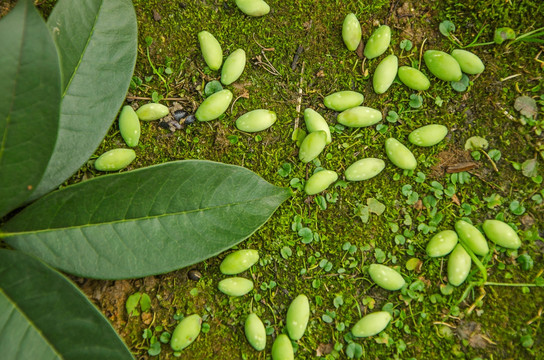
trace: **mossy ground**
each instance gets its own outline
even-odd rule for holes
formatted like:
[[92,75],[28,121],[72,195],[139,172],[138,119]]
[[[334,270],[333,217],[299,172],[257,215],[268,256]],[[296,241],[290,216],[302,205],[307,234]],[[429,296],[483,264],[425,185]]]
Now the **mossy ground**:
[[[135,281],[101,282],[80,279],[83,289],[101,307],[139,359],[148,358],[149,339],[141,338],[145,328],[157,336],[176,327],[175,315],[197,313],[204,317],[207,331],[180,355],[185,359],[267,359],[273,339],[284,331],[286,309],[296,294],[305,293],[311,301],[311,317],[305,336],[295,344],[297,359],[362,357],[366,359],[476,359],[537,359],[544,350],[541,312],[544,305],[544,288],[490,286],[469,288],[469,282],[482,279],[475,265],[468,281],[448,295],[441,294],[441,286],[447,284],[445,259],[430,259],[425,254],[426,243],[435,231],[452,228],[457,218],[466,217],[476,224],[497,216],[517,226],[524,244],[517,252],[492,247],[493,254],[483,259],[491,282],[533,283],[543,270],[543,206],[534,195],[542,194],[542,186],[512,167],[536,156],[541,139],[530,126],[521,125],[513,103],[519,95],[538,96],[543,95],[542,62],[537,59],[543,48],[537,44],[493,45],[471,48],[486,64],[485,73],[472,77],[468,91],[457,93],[450,85],[431,76],[432,88],[419,94],[423,100],[421,108],[410,107],[410,95],[417,93],[396,82],[383,96],[372,91],[371,75],[382,57],[364,62],[345,48],[341,38],[341,25],[346,13],[354,12],[363,25],[363,42],[378,24],[389,24],[394,32],[388,53],[399,55],[399,64],[426,67],[420,62],[421,47],[449,52],[456,46],[438,32],[439,22],[450,19],[457,27],[454,35],[467,45],[485,25],[480,41],[491,41],[495,27],[510,26],[520,33],[544,26],[544,6],[540,1],[424,2],[381,1],[268,1],[273,11],[264,17],[252,18],[241,13],[231,0],[149,1],[134,0],[139,26],[139,53],[135,74],[143,82],[130,88],[130,96],[150,97],[154,91],[166,98],[178,98],[192,113],[203,99],[203,85],[221,75],[205,67],[197,42],[197,32],[207,29],[218,38],[226,55],[241,47],[249,58],[243,76],[230,87],[237,102],[219,120],[189,125],[173,133],[158,127],[157,122],[144,123],[134,168],[180,159],[205,159],[245,166],[277,186],[289,186],[291,178],[307,179],[318,166],[343,174],[346,167],[363,156],[384,158],[383,141],[392,136],[406,143],[409,132],[428,123],[445,124],[450,130],[444,142],[430,148],[412,148],[420,163],[414,174],[407,174],[388,163],[381,175],[368,181],[330,188],[325,194],[326,211],[300,189],[281,206],[263,227],[238,247],[258,249],[262,260],[244,275],[254,280],[255,290],[242,298],[229,298],[218,290],[220,256],[193,266],[203,274],[199,282],[187,279],[187,269]],[[291,135],[295,127],[304,128],[303,116],[295,111],[300,99],[302,112],[307,106],[319,111],[334,127],[336,114],[323,106],[323,96],[339,90],[356,90],[366,95],[364,105],[400,115],[397,122],[382,121],[379,127],[335,130],[332,142],[314,163],[301,164]],[[496,172],[484,154],[477,162],[478,167],[460,175],[445,174],[444,166],[473,160],[464,149],[465,140],[474,135],[485,137],[501,153]],[[380,336],[353,340],[348,330],[362,315],[384,307],[394,313],[393,321]],[[257,134],[240,133],[233,125],[236,117],[257,107],[275,111],[279,119],[271,129]],[[407,280],[407,288],[393,293],[377,288],[365,270],[374,261],[397,267]],[[244,318],[253,310],[265,321],[270,332],[266,352],[257,353],[246,342],[243,330]],[[127,296],[136,291],[148,292],[152,300],[151,311],[129,319],[123,306]],[[380,216],[372,212],[365,223],[355,210],[364,208],[370,198],[386,205]],[[124,144],[115,124],[96,154]],[[292,222],[298,215],[301,225],[320,235],[319,239],[305,245]],[[148,55],[156,68],[171,67],[172,74],[163,74],[166,84],[154,73],[147,57],[146,37],[153,39]],[[97,175],[90,166],[82,168],[72,181]],[[535,264],[524,271],[518,255],[528,254]],[[158,359],[174,359],[173,351],[164,343]],[[399,45],[402,39],[412,40],[414,49],[401,52]],[[292,61],[299,45],[305,48],[293,70]],[[422,262],[410,271],[405,263],[413,257]],[[277,172],[285,162],[292,170],[284,177]],[[519,201],[526,209],[517,215],[512,202]],[[535,342],[529,347],[521,344],[530,337]],[[278,73],[267,72],[267,61]],[[45,13],[53,2],[42,4]],[[458,303],[467,288],[469,294]]]

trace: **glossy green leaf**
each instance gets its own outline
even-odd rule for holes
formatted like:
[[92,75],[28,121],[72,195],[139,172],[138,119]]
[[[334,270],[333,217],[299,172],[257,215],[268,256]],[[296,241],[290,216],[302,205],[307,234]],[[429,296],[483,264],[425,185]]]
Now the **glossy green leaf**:
[[0,351],[3,359],[72,359],[76,360],[95,359],[133,359],[130,352],[109,323],[80,290],[61,274],[35,259],[17,251],[0,249],[0,332]]
[[48,26],[57,46],[60,58],[62,79],[62,98],[59,134],[55,149],[44,176],[31,198],[35,199],[54,189],[79,169],[84,162],[92,155],[106,134],[124,101],[133,73],[137,51],[137,24],[133,6],[131,0],[89,0],[81,1],[59,0],[48,19]]
[[58,127],[58,118],[60,106],[60,73],[56,48],[44,22],[30,0],[21,0],[10,13],[0,21],[0,79],[0,140],[0,217],[23,203],[29,197],[40,181],[54,148]]
[[1,229],[8,234],[1,234],[10,245],[40,258],[51,265],[67,272],[86,277],[114,279],[138,277],[167,272],[193,264],[216,255],[242,241],[264,224],[275,210],[292,193],[289,189],[273,186],[251,171],[241,167],[200,160],[188,160],[167,163],[120,174],[101,176],[63,189],[46,196],[28,207],[13,218]]

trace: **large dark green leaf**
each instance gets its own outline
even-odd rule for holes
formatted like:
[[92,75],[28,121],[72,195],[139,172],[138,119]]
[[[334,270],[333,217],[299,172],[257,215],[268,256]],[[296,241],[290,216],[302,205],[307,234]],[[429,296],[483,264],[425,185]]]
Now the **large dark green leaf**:
[[0,249],[0,357],[5,360],[18,359],[72,359],[76,360],[97,359],[133,359],[132,355],[106,319],[73,284],[59,273],[39,261],[20,252]]
[[48,25],[58,48],[61,64],[63,93],[59,134],[53,155],[44,176],[32,198],[34,199],[54,189],[81,167],[94,152],[106,134],[125,98],[134,68],[137,51],[137,23],[131,0],[59,0],[48,20]]
[[53,266],[68,272],[86,277],[115,279],[146,276],[170,271],[190,265],[216,255],[247,238],[268,219],[275,210],[291,194],[290,190],[273,186],[251,171],[241,167],[199,160],[189,160],[167,163],[130,172],[103,176],[57,191],[41,199],[25,209],[6,224],[2,230],[7,242],[14,247],[36,256]]
[[56,49],[44,22],[30,0],[21,0],[10,13],[0,20],[0,217],[24,202],[36,187],[41,179],[54,148],[57,135],[60,100],[60,73]]

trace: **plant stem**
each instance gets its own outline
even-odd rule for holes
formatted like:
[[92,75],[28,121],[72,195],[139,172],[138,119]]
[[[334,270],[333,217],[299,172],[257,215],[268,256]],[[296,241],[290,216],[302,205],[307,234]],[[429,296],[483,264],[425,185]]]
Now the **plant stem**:
[[484,282],[483,285],[488,286],[499,286],[518,287],[542,287],[534,283],[508,283],[490,282]]
[[464,241],[459,236],[459,241],[471,258],[482,274],[483,279],[481,283],[483,283],[487,282],[487,271],[483,264],[481,262]]
[[149,47],[146,48],[147,57],[151,67],[152,67],[153,71],[161,80],[165,85],[167,88],[167,83],[163,76],[161,75],[155,67],[150,57],[149,51]]

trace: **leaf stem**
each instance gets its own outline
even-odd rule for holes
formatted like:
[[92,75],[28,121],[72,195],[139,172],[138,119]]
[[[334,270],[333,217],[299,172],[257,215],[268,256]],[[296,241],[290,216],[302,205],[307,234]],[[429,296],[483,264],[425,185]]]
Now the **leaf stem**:
[[483,279],[482,279],[481,283],[483,283],[487,282],[487,271],[485,267],[473,252],[465,242],[459,236],[459,241],[471,258],[482,274]]
[[484,282],[483,285],[488,286],[498,286],[517,287],[542,287],[534,283],[509,283],[491,282]]
[[152,67],[153,72],[158,76],[165,85],[167,88],[167,83],[163,76],[160,74],[154,65],[150,57],[149,48],[148,46],[146,49],[146,51],[147,57],[151,67]]

